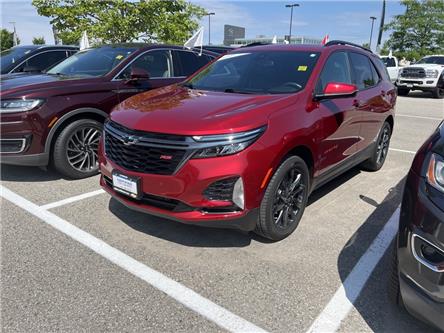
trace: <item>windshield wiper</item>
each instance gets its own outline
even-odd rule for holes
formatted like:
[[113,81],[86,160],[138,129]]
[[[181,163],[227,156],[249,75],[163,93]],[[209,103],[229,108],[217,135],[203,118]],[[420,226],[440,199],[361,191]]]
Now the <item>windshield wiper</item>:
[[248,94],[254,94],[254,92],[253,92],[238,90],[232,88],[228,88],[223,91],[226,93],[231,93]]

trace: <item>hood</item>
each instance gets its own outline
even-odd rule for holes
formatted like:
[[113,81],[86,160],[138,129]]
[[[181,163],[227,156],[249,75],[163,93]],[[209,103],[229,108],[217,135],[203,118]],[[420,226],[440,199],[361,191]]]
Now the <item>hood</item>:
[[259,127],[267,123],[270,112],[277,110],[293,103],[298,95],[254,95],[195,90],[173,85],[133,96],[117,106],[111,114],[112,120],[126,127],[137,130],[172,134],[189,135],[221,134],[232,132],[237,132]]
[[86,79],[82,78],[77,78],[66,76],[59,75],[39,74],[18,73],[18,74],[1,75],[0,89],[3,95],[22,91],[26,91],[26,93],[31,93],[35,90],[45,89],[52,88],[59,88],[70,84],[74,81],[80,83],[84,81],[90,82],[91,78]]
[[444,69],[444,65],[436,64],[428,64],[425,63],[421,64],[415,64],[404,67],[402,68],[418,68],[431,69],[435,69],[440,70]]

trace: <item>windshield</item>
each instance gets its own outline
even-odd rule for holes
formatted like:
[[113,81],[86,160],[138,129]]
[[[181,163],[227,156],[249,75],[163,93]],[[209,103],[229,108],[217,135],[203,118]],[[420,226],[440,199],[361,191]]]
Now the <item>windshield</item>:
[[192,89],[196,89],[234,93],[263,94],[278,94],[293,93],[302,90],[305,86],[316,63],[320,53],[309,52],[289,51],[267,51],[249,52],[245,52],[228,54],[220,58],[184,84]]
[[136,48],[119,48],[106,47],[102,48],[94,48],[80,51],[47,71],[48,74],[66,75],[70,76],[93,77],[103,76],[108,73],[123,60],[136,50]]
[[22,58],[28,54],[36,48],[34,47],[15,47],[1,52],[1,69],[2,71],[11,65],[20,62]]
[[435,64],[444,65],[444,56],[429,56],[431,57],[426,57],[421,59],[416,63],[418,64]]

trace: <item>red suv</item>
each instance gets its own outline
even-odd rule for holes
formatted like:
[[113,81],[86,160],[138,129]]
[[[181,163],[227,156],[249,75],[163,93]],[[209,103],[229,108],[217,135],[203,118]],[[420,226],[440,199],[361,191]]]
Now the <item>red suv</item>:
[[0,162],[5,164],[39,166],[53,164],[58,171],[69,178],[83,178],[98,173],[97,149],[103,121],[114,106],[129,97],[148,90],[180,82],[219,55],[205,50],[201,56],[198,52],[185,50],[178,46],[143,44],[122,44],[96,47],[80,51],[43,73],[37,75],[13,74],[2,76],[0,84],[0,96],[1,100],[0,113]]
[[178,221],[203,226],[235,227],[246,231],[255,230],[258,234],[273,240],[283,239],[294,231],[302,216],[309,195],[313,190],[357,164],[370,171],[380,170],[385,160],[393,127],[396,92],[380,59],[368,50],[346,42],[334,41],[324,46],[273,45],[245,47],[228,53],[195,74],[183,83],[165,87],[129,98],[114,109],[105,125],[104,134],[100,149],[101,186],[115,198],[131,208]]

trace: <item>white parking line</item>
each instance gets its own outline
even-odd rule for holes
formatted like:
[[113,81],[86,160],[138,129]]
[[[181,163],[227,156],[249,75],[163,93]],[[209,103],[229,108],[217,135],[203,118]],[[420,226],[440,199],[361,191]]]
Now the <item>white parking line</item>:
[[105,191],[101,189],[94,191],[75,196],[55,202],[40,206],[40,208],[47,210],[64,205],[71,203],[88,198],[101,194],[106,192]]
[[390,151],[393,151],[406,153],[416,155],[417,152],[413,151],[400,149],[394,148],[389,148]]
[[403,114],[401,114],[397,113],[396,116],[413,118],[421,119],[434,120],[440,121],[444,119],[442,118],[434,117],[418,116]]
[[307,332],[313,333],[316,332],[334,332],[338,330],[342,322],[347,316],[372,273],[376,266],[383,256],[397,233],[400,209],[398,207],[384,227],[358,262],[327,305],[311,326]]
[[0,184],[0,196],[31,214],[68,236],[120,267],[138,277],[157,289],[163,292],[193,311],[201,315],[223,328],[231,332],[267,332],[262,329],[198,294],[192,290],[138,261],[70,223],[54,214],[33,203],[4,187]]

